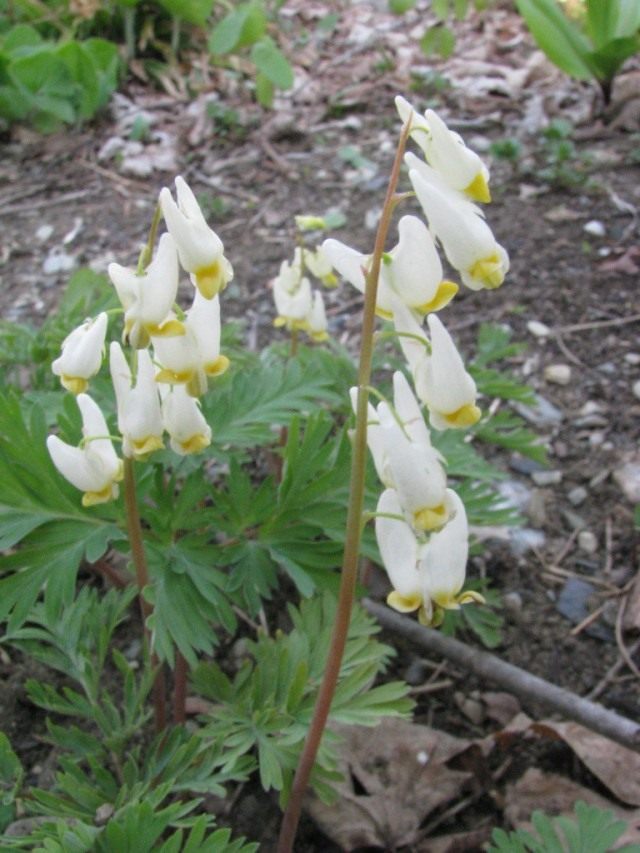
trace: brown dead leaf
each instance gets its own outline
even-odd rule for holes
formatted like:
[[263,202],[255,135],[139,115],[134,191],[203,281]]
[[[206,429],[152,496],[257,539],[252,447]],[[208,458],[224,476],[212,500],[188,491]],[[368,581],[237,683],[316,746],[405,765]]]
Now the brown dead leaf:
[[528,732],[552,738],[559,738],[565,741],[594,775],[621,801],[636,806],[640,806],[640,754],[586,728],[576,722],[561,722],[549,719],[536,722],[532,721],[526,714],[521,713],[500,732],[495,735],[496,740],[504,746],[512,737]]
[[460,833],[451,834],[429,838],[413,847],[414,853],[475,853],[479,850],[484,849],[483,845],[491,839],[491,826],[482,828]]
[[529,820],[532,812],[538,809],[550,816],[562,815],[573,816],[575,803],[582,800],[590,805],[613,812],[616,816],[629,824],[625,834],[619,839],[618,844],[640,843],[640,810],[623,808],[595,792],[559,775],[546,773],[536,768],[530,768],[520,779],[506,789],[504,815],[509,824],[515,828],[532,829]]
[[337,787],[339,799],[329,807],[312,796],[307,801],[308,811],[324,832],[346,852],[365,846],[380,846],[388,850],[412,843],[423,819],[433,811],[458,796],[473,774],[450,769],[446,763],[463,753],[474,743],[428,727],[390,718],[374,729],[357,726],[340,726],[335,729],[342,738],[340,768],[345,780]]
[[517,698],[511,694],[499,691],[488,691],[481,694],[481,698],[485,706],[487,716],[493,720],[504,726],[510,722],[520,713],[521,709],[520,704]]
[[640,268],[635,261],[640,260],[640,247],[635,245],[630,247],[621,255],[617,258],[605,261],[599,265],[600,270],[607,272],[617,272],[632,275],[634,275],[640,272]]

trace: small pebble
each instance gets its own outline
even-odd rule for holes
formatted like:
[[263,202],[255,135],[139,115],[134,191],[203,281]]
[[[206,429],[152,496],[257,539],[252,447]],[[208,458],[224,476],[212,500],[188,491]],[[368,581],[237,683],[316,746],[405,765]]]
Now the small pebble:
[[596,536],[589,530],[583,530],[579,532],[577,539],[578,548],[585,553],[590,554],[594,554],[598,549],[598,541]]
[[527,322],[527,328],[531,334],[538,338],[543,338],[547,337],[551,334],[551,330],[548,326],[541,322],[534,320]]
[[628,352],[630,353],[625,354],[624,359],[628,364],[635,366],[640,364],[640,353],[632,352]]
[[586,526],[586,521],[577,513],[565,508],[562,511],[562,515],[572,530],[583,530]]
[[583,225],[583,230],[587,233],[593,236],[600,237],[604,237],[606,232],[606,228],[602,222],[597,220],[592,220]]
[[589,445],[594,448],[603,445],[605,438],[605,434],[600,431],[594,431],[589,437]]
[[550,471],[534,471],[531,475],[531,477],[537,486],[547,486],[559,484],[562,480],[562,472],[557,470]]
[[522,595],[516,591],[507,592],[503,597],[503,603],[505,608],[512,613],[517,613],[521,611],[523,606]]
[[570,503],[574,506],[578,506],[582,504],[586,499],[588,497],[588,493],[587,489],[581,486],[576,486],[569,491],[567,496]]
[[43,224],[36,230],[35,235],[37,239],[41,242],[46,242],[50,238],[54,231],[54,227],[49,224]]
[[632,388],[632,392],[634,396],[638,399],[640,399],[640,379],[633,384]]
[[414,658],[407,667],[404,674],[404,679],[410,686],[417,686],[423,684],[427,677],[429,671],[424,661],[418,658]]
[[568,385],[571,380],[571,369],[569,365],[563,364],[551,364],[544,368],[544,377],[546,381],[551,383],[565,386]]

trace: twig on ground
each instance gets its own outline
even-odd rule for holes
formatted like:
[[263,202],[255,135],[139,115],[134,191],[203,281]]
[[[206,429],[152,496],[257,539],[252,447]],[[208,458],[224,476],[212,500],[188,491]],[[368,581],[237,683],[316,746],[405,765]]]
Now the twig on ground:
[[610,577],[613,564],[613,540],[612,521],[610,516],[608,516],[605,521],[605,562],[601,573],[606,577]]
[[555,328],[551,330],[552,335],[565,334],[570,334],[577,332],[617,326],[621,326],[634,323],[640,321],[640,314],[635,314],[625,317],[620,317],[607,320],[588,322],[568,325]]
[[428,682],[423,685],[411,688],[410,695],[414,696],[435,693],[453,686],[454,682],[450,679],[445,679],[438,681]]
[[[640,679],[640,670],[632,659],[631,654],[624,642],[622,625],[623,621],[624,612],[627,602],[626,597],[622,597],[616,618],[615,629],[615,635],[617,644],[621,655],[629,669]],[[628,584],[626,589],[627,593],[632,584]]]
[[504,661],[493,655],[466,645],[437,631],[423,627],[418,623],[368,599],[364,599],[363,604],[366,610],[378,619],[382,626],[412,641],[418,648],[431,653],[435,652],[516,694],[520,699],[537,703],[550,711],[561,714],[612,740],[640,753],[640,725],[605,708]]
[[571,629],[570,634],[572,636],[576,636],[587,628],[601,616],[605,609],[605,604],[601,605],[592,612]]
[[[626,662],[621,655],[617,660],[593,689],[584,697],[590,700],[595,700],[605,690],[609,683],[613,682],[621,669],[626,666]],[[640,637],[628,650],[631,656],[640,648]]]

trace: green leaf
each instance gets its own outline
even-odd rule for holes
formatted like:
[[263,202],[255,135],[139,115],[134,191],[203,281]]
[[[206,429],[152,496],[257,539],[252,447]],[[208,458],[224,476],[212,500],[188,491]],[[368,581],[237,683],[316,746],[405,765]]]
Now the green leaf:
[[23,776],[23,771],[21,763],[18,757],[12,749],[9,741],[6,735],[0,731],[0,806],[9,806],[13,801],[19,790]]
[[270,108],[273,104],[275,93],[275,88],[273,84],[266,75],[259,71],[256,74],[255,82],[256,90],[256,98],[259,104],[266,108]]
[[76,98],[78,115],[82,118],[88,118],[94,115],[100,106],[100,86],[97,73],[90,57],[79,42],[71,41],[57,49],[56,55],[63,60],[77,86],[77,94]]
[[455,38],[454,34],[449,28],[442,24],[430,28],[425,32],[420,41],[420,46],[423,53],[427,56],[439,55],[443,58],[447,58],[452,55],[455,47]]
[[195,26],[204,27],[212,11],[214,0],[159,0],[161,6],[167,10],[174,18],[185,21]]
[[76,87],[71,74],[64,61],[51,50],[43,50],[37,53],[17,58],[10,65],[8,71],[11,81],[28,101],[29,109],[34,115],[34,120],[44,122],[49,130],[49,120],[71,123],[77,118],[73,105],[76,92]]
[[276,88],[284,90],[292,88],[294,80],[293,69],[287,59],[270,37],[266,36],[254,44],[251,53],[251,59],[259,70]]
[[538,45],[557,67],[569,75],[578,79],[586,79],[595,75],[591,57],[591,49],[587,40],[574,23],[569,20],[555,0],[516,0],[517,7]]
[[214,28],[211,34],[208,45],[210,52],[215,55],[223,55],[255,43],[262,37],[266,30],[267,21],[264,9],[260,1],[241,4],[221,20]]
[[399,15],[403,14],[413,8],[416,4],[416,0],[389,0],[389,8],[392,13]]

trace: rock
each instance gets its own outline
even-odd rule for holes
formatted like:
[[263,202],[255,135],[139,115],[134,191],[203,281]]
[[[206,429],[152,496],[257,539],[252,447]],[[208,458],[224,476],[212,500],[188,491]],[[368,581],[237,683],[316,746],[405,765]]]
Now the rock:
[[582,504],[586,499],[588,497],[588,493],[587,489],[581,486],[578,486],[573,488],[568,492],[567,497],[570,503],[574,506],[578,506]]
[[579,514],[567,509],[563,509],[561,514],[571,529],[576,530],[582,530],[587,526],[586,521]]
[[517,453],[513,453],[509,459],[509,467],[520,474],[531,475],[533,472],[545,470],[543,464],[535,460]]
[[518,613],[522,610],[523,604],[522,597],[520,593],[516,591],[512,591],[503,595],[503,604],[505,608],[512,613]]
[[583,230],[588,234],[598,237],[604,237],[606,233],[606,229],[604,223],[598,220],[592,220],[583,225]]
[[563,412],[547,400],[539,395],[535,396],[535,404],[531,406],[520,403],[515,403],[514,408],[524,419],[538,427],[548,427],[560,425],[564,417]]
[[[595,588],[589,583],[581,579],[575,578],[569,578],[566,582],[557,599],[556,606],[558,612],[573,623],[577,624],[583,621],[597,605],[597,601]],[[586,627],[584,632],[601,640],[613,641],[613,635],[611,630],[596,622]]]
[[571,380],[571,369],[569,365],[563,364],[551,364],[544,368],[544,377],[547,382],[564,386],[568,385]]
[[529,503],[526,509],[526,514],[532,525],[537,528],[543,528],[547,521],[545,493],[539,489],[535,489],[532,493]]
[[43,272],[47,275],[55,275],[64,272],[68,272],[76,267],[77,262],[75,257],[67,253],[61,248],[53,248],[43,262]]
[[640,380],[637,380],[632,386],[632,392],[634,396],[638,399],[640,399]]
[[429,670],[424,661],[418,658],[414,658],[407,667],[404,674],[404,679],[410,686],[417,686],[423,684],[429,674]]
[[546,540],[545,535],[543,531],[530,528],[514,528],[509,531],[510,545],[512,552],[515,556],[521,556],[531,549],[543,547]]
[[504,503],[522,512],[526,511],[531,499],[532,491],[525,484],[515,480],[500,481],[497,485],[497,490],[503,499]]
[[38,227],[35,233],[36,239],[41,242],[46,242],[52,235],[54,231],[54,227],[49,224],[43,224]]
[[551,334],[551,330],[548,326],[541,322],[534,320],[532,320],[527,323],[527,328],[529,332],[538,338],[546,338]]
[[550,471],[539,471],[533,472],[531,476],[535,484],[542,487],[559,484],[562,480],[562,472],[557,470],[552,470]]
[[622,491],[625,497],[633,504],[640,503],[640,453],[636,453],[628,457],[626,461],[613,472],[613,478]]
[[590,554],[595,554],[598,549],[598,542],[597,538],[593,532],[588,530],[583,530],[579,532],[577,539],[578,548],[585,553]]
[[603,445],[605,438],[605,433],[601,431],[594,431],[589,437],[589,445],[594,448]]
[[640,353],[632,352],[628,352],[630,353],[625,354],[624,359],[627,363],[633,366],[637,366],[640,362]]

